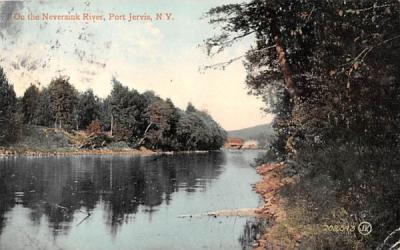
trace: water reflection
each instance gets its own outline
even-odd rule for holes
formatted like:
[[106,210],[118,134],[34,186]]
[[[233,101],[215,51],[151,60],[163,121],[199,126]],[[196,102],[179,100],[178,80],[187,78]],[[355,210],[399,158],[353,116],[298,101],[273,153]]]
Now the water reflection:
[[[212,210],[251,207],[258,206],[258,196],[252,193],[250,184],[256,182],[257,176],[249,164],[256,154],[248,153],[228,153],[220,152],[210,154],[140,157],[93,156],[33,158],[25,157],[0,159],[0,249],[13,249],[88,249],[129,249],[133,241],[135,249],[182,249],[225,248],[234,249],[249,246],[254,238],[254,233],[246,231],[249,226],[244,218],[225,218],[218,219],[203,218],[192,221],[177,219],[179,214],[194,214]],[[94,236],[98,242],[88,242],[86,247],[77,245],[80,238]],[[137,241],[144,237],[150,237],[159,239],[149,245],[146,241]],[[18,234],[20,246],[16,246],[10,236]],[[191,239],[187,242],[181,242],[180,237]],[[36,239],[31,237],[36,233]],[[110,239],[108,235],[116,240]]]
[[145,157],[87,157],[2,159],[0,167],[0,233],[4,223],[4,214],[16,205],[20,204],[31,209],[30,217],[33,222],[39,223],[41,216],[46,215],[55,234],[68,230],[74,213],[79,212],[89,215],[97,203],[101,202],[107,212],[106,224],[110,226],[111,232],[115,233],[118,226],[132,214],[137,213],[139,205],[145,205],[145,212],[152,213],[164,202],[169,203],[171,199],[171,194],[181,189],[187,192],[205,191],[209,183],[219,175],[221,167],[224,163],[224,154],[217,153],[192,156],[188,155]]

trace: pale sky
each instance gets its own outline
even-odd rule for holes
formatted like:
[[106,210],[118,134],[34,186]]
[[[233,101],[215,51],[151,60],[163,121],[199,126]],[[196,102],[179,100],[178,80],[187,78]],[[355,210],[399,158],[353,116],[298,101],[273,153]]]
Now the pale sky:
[[[179,107],[184,109],[189,101],[200,109],[205,109],[227,130],[238,129],[271,122],[271,116],[262,112],[263,103],[254,96],[249,96],[244,82],[246,74],[241,61],[235,62],[224,70],[208,70],[204,72],[199,71],[200,67],[228,60],[241,55],[249,48],[251,41],[242,41],[215,58],[208,58],[202,45],[204,40],[216,32],[206,19],[201,19],[202,15],[211,7],[233,2],[238,0],[146,0],[124,1],[63,1],[26,1],[18,3],[0,3],[1,15],[8,9],[25,16],[25,20],[0,21],[0,63],[19,96],[23,95],[25,89],[32,83],[40,82],[42,86],[48,85],[52,78],[61,75],[70,76],[70,81],[80,92],[90,88],[100,97],[105,97],[111,92],[111,80],[114,76],[125,85],[142,92],[150,89],[163,98],[170,98]],[[88,13],[104,16],[105,21],[88,22],[82,21],[32,21],[26,20],[29,13],[40,15],[44,13],[55,14],[79,14]],[[119,21],[109,20],[109,13],[124,14],[128,20],[130,12],[136,15],[149,15],[153,17],[153,21]],[[154,20],[156,13],[172,13],[172,21],[158,21]]]

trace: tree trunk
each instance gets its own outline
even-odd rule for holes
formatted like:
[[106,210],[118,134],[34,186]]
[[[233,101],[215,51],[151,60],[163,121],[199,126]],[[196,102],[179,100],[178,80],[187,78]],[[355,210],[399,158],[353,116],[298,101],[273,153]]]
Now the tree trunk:
[[276,50],[278,57],[278,62],[282,73],[284,78],[285,85],[287,89],[291,95],[296,95],[298,94],[296,88],[294,84],[293,75],[286,58],[285,51],[284,47],[283,47],[279,36],[276,35],[274,38],[276,46]]
[[111,136],[113,136],[113,122],[114,124],[113,114],[111,114],[111,129],[110,127],[111,132]]
[[153,124],[151,121],[150,123],[147,127],[144,133],[142,138],[140,140],[137,145],[140,146],[141,146],[141,145],[145,139],[146,137],[146,135],[148,131]]
[[[282,74],[284,79],[285,86],[287,90],[290,94],[292,96],[298,96],[299,92],[295,84],[293,79],[293,75],[286,57],[286,50],[283,45],[281,39],[281,33],[277,24],[273,15],[270,29],[276,46],[276,51],[278,58],[278,63]],[[271,9],[269,14],[274,15],[274,14]]]

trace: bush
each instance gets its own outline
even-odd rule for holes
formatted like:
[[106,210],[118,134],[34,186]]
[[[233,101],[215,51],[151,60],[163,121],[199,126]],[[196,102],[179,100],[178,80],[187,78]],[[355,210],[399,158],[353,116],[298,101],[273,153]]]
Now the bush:
[[93,134],[97,135],[101,133],[102,131],[102,127],[100,121],[96,120],[97,121],[92,121],[88,126],[86,131],[89,135]]
[[[286,210],[288,214],[288,223],[291,227],[296,228],[301,232],[310,232],[303,236],[302,247],[306,248],[311,246],[315,242],[319,242],[319,247],[329,249],[337,248],[344,249],[370,249],[378,247],[390,233],[400,225],[400,213],[398,209],[400,202],[398,196],[400,189],[398,182],[400,178],[400,158],[398,154],[399,148],[370,146],[353,142],[345,143],[333,143],[324,145],[303,147],[298,153],[292,164],[301,177],[298,182],[290,186],[286,186],[281,193],[287,200]],[[328,232],[323,230],[325,225],[357,225],[363,221],[369,221],[373,227],[372,233],[367,237],[362,237],[356,230],[352,233]],[[315,227],[322,230],[310,230]]]

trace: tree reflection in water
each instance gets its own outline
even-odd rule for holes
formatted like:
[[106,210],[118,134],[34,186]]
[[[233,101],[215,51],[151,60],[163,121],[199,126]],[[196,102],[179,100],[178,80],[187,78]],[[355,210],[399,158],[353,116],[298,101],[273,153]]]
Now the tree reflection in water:
[[67,232],[72,226],[74,214],[83,213],[89,216],[95,207],[101,205],[106,212],[105,222],[113,234],[117,233],[118,227],[137,213],[139,208],[151,215],[164,202],[167,206],[171,200],[171,194],[178,191],[191,192],[204,192],[209,184],[221,173],[221,167],[225,161],[224,153],[211,153],[209,154],[187,155],[187,154],[168,156],[164,155],[151,157],[124,157],[106,156],[30,158],[26,157],[0,159],[0,235],[5,224],[4,214],[17,205],[29,208],[31,221],[35,224],[40,224],[41,218],[46,215],[54,236]]

